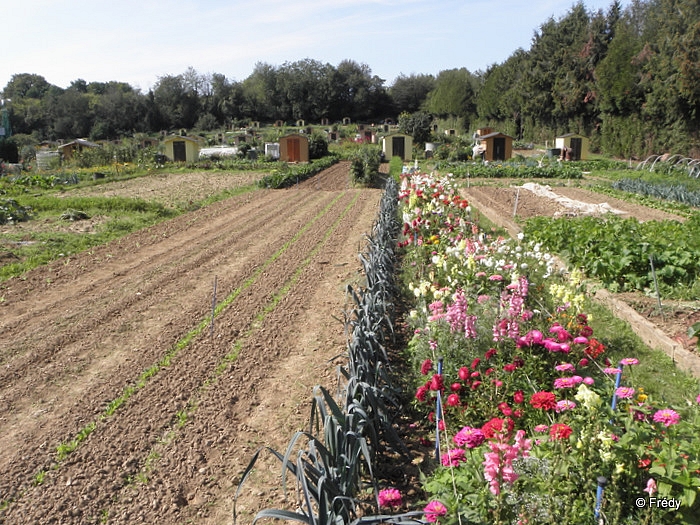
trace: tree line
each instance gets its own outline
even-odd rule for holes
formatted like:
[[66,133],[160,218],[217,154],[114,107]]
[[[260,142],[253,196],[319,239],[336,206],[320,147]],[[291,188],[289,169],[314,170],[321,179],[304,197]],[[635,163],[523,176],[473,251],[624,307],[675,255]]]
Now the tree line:
[[516,49],[504,62],[473,73],[462,67],[431,74],[399,75],[389,87],[365,65],[347,59],[334,66],[310,58],[277,66],[259,62],[247,79],[237,82],[217,73],[204,75],[191,68],[181,74],[162,76],[146,94],[124,82],[87,82],[78,78],[66,89],[49,84],[40,74],[16,73],[4,88],[2,97],[11,100],[10,117],[13,133],[22,141],[85,137],[95,140],[184,128],[205,131],[257,122],[306,120],[310,124],[326,119],[333,123],[347,117],[354,122],[375,122],[409,116],[416,122],[450,118],[455,127],[467,132],[486,125],[524,141],[542,143],[568,131],[590,136],[593,147],[603,153],[629,158],[667,151],[700,157],[700,4],[695,0],[634,0],[625,8],[616,0],[607,9],[590,12],[579,1],[560,19],[549,18],[533,34],[530,50]]

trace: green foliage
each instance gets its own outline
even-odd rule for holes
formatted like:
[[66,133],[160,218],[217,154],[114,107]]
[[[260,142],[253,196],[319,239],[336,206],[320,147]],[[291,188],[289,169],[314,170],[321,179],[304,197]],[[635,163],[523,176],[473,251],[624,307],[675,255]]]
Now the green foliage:
[[30,218],[31,207],[20,205],[16,200],[12,199],[2,198],[0,201],[0,225],[5,224],[12,224],[18,222],[28,221]]
[[700,278],[700,238],[698,234],[700,223],[700,215],[695,215],[685,223],[673,221],[651,221],[640,223],[635,219],[624,219],[613,215],[605,218],[581,217],[574,219],[553,219],[541,217],[528,220],[525,227],[526,234],[550,250],[563,256],[571,266],[581,268],[590,276],[598,279],[612,291],[654,290],[654,275],[651,268],[651,258],[661,293],[668,297],[682,297],[697,286]]
[[321,159],[314,160],[307,164],[304,164],[292,166],[284,163],[280,163],[278,168],[274,169],[271,173],[261,178],[258,182],[258,187],[265,188],[277,189],[291,186],[307,179],[325,169],[338,162],[338,156],[330,155]]
[[700,191],[690,191],[685,184],[674,184],[652,183],[639,179],[634,179],[624,178],[613,182],[611,187],[617,190],[633,193],[645,196],[651,196],[659,199],[675,201],[693,207],[700,207]]
[[447,172],[448,171],[459,177],[506,178],[535,178],[558,179],[581,179],[583,175],[582,170],[576,163],[548,163],[540,166],[536,163],[496,162],[487,164],[481,163],[464,162],[460,163],[440,162],[436,164],[436,169]]
[[365,145],[357,150],[351,160],[351,177],[355,183],[364,184],[368,184],[372,182],[378,174],[381,161],[380,150],[378,146],[374,145]]

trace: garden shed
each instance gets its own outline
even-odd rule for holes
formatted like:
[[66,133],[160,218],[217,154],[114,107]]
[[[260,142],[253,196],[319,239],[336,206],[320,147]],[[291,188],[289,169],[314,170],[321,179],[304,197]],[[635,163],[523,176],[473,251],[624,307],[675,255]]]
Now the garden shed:
[[413,159],[412,158],[413,138],[409,135],[394,133],[386,136],[382,138],[382,150],[386,159],[390,159],[393,157],[399,157],[404,161]]
[[279,141],[279,159],[284,162],[309,162],[309,142],[306,136],[299,134],[291,134],[280,138]]
[[555,142],[555,148],[559,149],[563,157],[567,160],[587,160],[589,156],[589,139],[581,135],[573,133],[569,133],[556,137]]
[[199,153],[200,147],[199,143],[196,139],[189,137],[177,135],[173,135],[163,139],[165,149],[164,153],[168,160],[176,162],[185,162],[196,161],[199,157]]
[[97,148],[101,145],[89,141],[84,139],[77,139],[75,140],[61,145],[57,148],[61,156],[64,160],[68,160],[72,158],[73,154],[77,152],[82,152],[86,148]]
[[484,161],[489,161],[506,160],[512,158],[512,153],[513,137],[504,134],[500,132],[493,132],[480,136],[478,139],[481,145],[485,147],[484,156]]

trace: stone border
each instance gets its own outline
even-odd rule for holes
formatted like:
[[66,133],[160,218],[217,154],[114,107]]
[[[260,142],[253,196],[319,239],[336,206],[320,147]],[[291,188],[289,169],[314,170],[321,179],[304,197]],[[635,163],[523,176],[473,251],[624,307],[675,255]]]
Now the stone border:
[[[616,298],[609,292],[602,288],[598,288],[594,291],[590,288],[593,299],[607,307],[617,317],[627,322],[635,333],[649,347],[663,352],[670,357],[678,368],[689,373],[696,378],[700,379],[700,357],[687,350],[642,316],[626,303]],[[462,191],[462,196],[468,198],[469,204],[475,208],[490,221],[497,226],[505,229],[514,238],[522,231],[521,227],[511,220],[502,216],[493,209]]]

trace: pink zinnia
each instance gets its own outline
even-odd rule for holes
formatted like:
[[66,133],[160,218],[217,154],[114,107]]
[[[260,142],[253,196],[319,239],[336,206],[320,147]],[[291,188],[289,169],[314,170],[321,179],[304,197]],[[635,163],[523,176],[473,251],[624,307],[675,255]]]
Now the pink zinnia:
[[462,449],[450,449],[446,453],[442,454],[441,458],[441,462],[443,466],[448,467],[459,467],[460,463],[466,461],[465,451]]
[[464,446],[471,449],[479,446],[484,442],[486,438],[483,432],[480,428],[474,428],[467,426],[465,426],[455,435],[453,439],[456,444],[460,446]]
[[700,403],[700,393],[696,398],[696,401],[699,405]]
[[615,395],[619,398],[625,399],[629,399],[633,397],[635,392],[635,389],[631,387],[620,387],[615,390]]
[[620,368],[612,367],[607,367],[602,371],[606,374],[617,374],[621,372],[621,370]]
[[680,421],[680,415],[672,409],[663,409],[656,412],[653,416],[653,420],[663,424],[667,427],[676,424]]
[[433,500],[427,504],[423,511],[425,513],[425,517],[426,521],[433,523],[438,521],[439,518],[447,514],[447,509],[445,505],[437,500]]
[[547,432],[549,428],[548,425],[542,424],[535,426],[533,430],[537,433],[542,433]]
[[455,407],[460,405],[460,399],[458,394],[450,394],[447,398],[447,405],[451,407]]
[[635,358],[625,358],[620,361],[620,364],[627,366],[639,364],[639,360]]
[[502,281],[503,279],[503,277],[499,274],[493,274],[495,275],[491,275],[488,279],[491,281]]
[[421,365],[421,373],[422,375],[426,375],[429,373],[432,368],[432,363],[431,359],[425,359]]
[[555,370],[561,372],[567,372],[574,371],[575,369],[574,365],[570,363],[563,363],[555,366]]
[[572,401],[568,400],[559,400],[555,409],[555,411],[558,413],[574,409],[576,407],[576,403]]
[[393,488],[389,488],[380,491],[378,495],[379,505],[385,507],[397,507],[401,506],[402,502],[402,498],[401,494],[398,489]]

